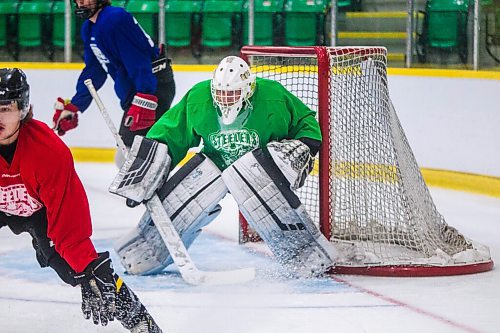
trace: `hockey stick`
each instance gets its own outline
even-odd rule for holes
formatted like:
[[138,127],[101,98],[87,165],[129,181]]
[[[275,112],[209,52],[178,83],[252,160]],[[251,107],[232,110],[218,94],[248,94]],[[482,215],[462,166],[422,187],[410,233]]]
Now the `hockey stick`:
[[[180,272],[182,277],[187,283],[195,285],[220,285],[246,282],[252,280],[255,276],[255,272],[254,268],[247,268],[228,271],[215,272],[201,271],[196,267],[188,253],[186,248],[179,235],[175,229],[160,200],[156,194],[152,198],[145,203],[154,223],[162,238],[174,262],[177,266]],[[123,154],[127,156],[128,150],[119,134],[95,88],[92,83],[92,80],[88,79],[84,82],[97,105],[105,121]]]

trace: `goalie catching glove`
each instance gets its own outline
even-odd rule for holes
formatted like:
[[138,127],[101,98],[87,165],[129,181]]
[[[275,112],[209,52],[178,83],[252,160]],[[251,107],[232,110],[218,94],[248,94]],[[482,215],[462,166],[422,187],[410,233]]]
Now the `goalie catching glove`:
[[156,109],[158,105],[158,99],[156,96],[142,93],[137,93],[134,97],[131,105],[127,113],[127,116],[125,122],[125,126],[130,128],[130,131],[137,131],[143,129],[149,128],[155,123],[156,119]]
[[63,98],[59,97],[56,102],[54,106],[55,110],[53,117],[53,125],[52,129],[57,132],[59,136],[63,135],[69,130],[76,128],[78,125],[78,107],[73,104],[68,100],[64,100]]
[[303,185],[308,174],[312,171],[314,164],[314,159],[311,155],[309,146],[299,140],[283,140],[279,142],[273,141],[267,144],[267,148],[272,158],[290,184],[290,189],[295,190],[299,188]]
[[[125,161],[122,166],[119,172],[110,186],[109,191],[116,194],[139,203],[150,199],[158,188],[164,183],[168,175],[170,168],[171,159],[168,153],[168,148],[165,144],[139,136],[135,136],[134,141]],[[132,202],[128,199],[128,203]]]

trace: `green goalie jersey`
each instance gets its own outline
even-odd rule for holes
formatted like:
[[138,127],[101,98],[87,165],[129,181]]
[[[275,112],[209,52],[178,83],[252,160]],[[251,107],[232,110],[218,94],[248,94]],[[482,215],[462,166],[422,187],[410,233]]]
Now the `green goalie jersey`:
[[276,81],[257,78],[255,91],[250,100],[252,106],[243,108],[233,124],[225,125],[219,120],[218,111],[211,96],[210,80],[204,81],[197,84],[183,97],[181,101],[164,114],[149,131],[146,137],[167,144],[173,167],[177,165],[184,157],[189,149],[198,146],[203,139],[203,145],[202,152],[206,155],[222,170],[231,164],[246,153],[259,147],[266,151],[266,144],[271,141],[279,141],[285,139],[311,138],[317,140],[321,140],[320,128],[313,111]]

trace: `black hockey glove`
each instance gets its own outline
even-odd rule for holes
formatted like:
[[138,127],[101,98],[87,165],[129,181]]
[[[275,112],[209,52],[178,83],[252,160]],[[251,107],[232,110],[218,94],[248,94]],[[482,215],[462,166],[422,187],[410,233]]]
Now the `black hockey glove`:
[[103,253],[99,253],[99,257],[90,263],[82,273],[75,276],[76,281],[80,282],[82,295],[82,311],[86,320],[92,316],[94,324],[106,326],[108,322],[114,320],[116,312],[116,293],[118,277],[114,272],[108,251]]

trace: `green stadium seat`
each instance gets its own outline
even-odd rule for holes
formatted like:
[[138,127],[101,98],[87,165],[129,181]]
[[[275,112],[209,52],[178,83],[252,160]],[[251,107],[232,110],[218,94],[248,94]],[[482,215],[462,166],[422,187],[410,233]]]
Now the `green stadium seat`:
[[291,46],[303,46],[320,45],[324,43],[325,29],[324,25],[328,4],[328,0],[286,0],[284,8],[285,21],[284,38],[284,44]]
[[126,5],[126,10],[134,16],[141,26],[142,28],[152,39],[157,40],[156,36],[158,35],[157,30],[157,20],[159,9],[159,5],[157,0],[129,0]]
[[165,10],[165,27],[166,41],[168,46],[177,47],[185,47],[191,44],[192,29],[193,25],[199,26],[202,6],[202,1],[180,0],[171,0],[166,3]]
[[468,9],[468,2],[461,0],[428,0],[426,4],[426,8],[425,12],[421,12],[424,16],[423,25],[420,32],[417,32],[417,51],[421,61],[425,62],[430,48],[451,51],[456,50],[464,64],[467,60],[467,31]]
[[202,17],[202,28],[201,45],[205,47],[215,48],[228,47],[234,44],[232,39],[236,35],[240,36],[241,30],[241,13],[243,4],[243,0],[206,0],[204,3]]
[[7,45],[9,40],[8,33],[8,27],[11,21],[11,19],[17,12],[18,2],[14,1],[0,1],[0,47],[3,47]]
[[[52,8],[53,19],[52,22],[52,46],[60,48],[64,48],[65,44],[65,1],[54,1]],[[79,33],[76,29],[76,21],[74,15],[71,15],[71,37],[72,47],[75,43],[75,37]]]
[[[255,8],[254,23],[254,45],[273,45],[273,41],[274,37],[280,29],[281,24],[282,24],[277,15],[283,11],[284,0],[255,0],[254,3]],[[244,2],[243,13],[243,41],[248,44],[248,11],[249,5],[248,0]]]
[[468,7],[468,2],[460,0],[433,0],[428,2],[427,8],[429,29],[428,30],[428,42],[431,47],[447,48],[456,47],[461,43],[461,38],[466,34],[466,30]]
[[23,47],[37,47],[42,45],[43,29],[42,23],[45,18],[42,16],[47,16],[51,13],[52,1],[24,1],[19,5],[18,12],[18,46]]

